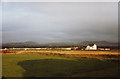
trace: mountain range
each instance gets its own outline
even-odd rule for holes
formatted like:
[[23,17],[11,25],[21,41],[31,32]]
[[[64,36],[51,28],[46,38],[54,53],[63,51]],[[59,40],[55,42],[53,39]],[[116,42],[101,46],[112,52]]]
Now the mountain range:
[[40,44],[32,41],[28,41],[26,42],[18,42],[6,43],[2,43],[2,48],[8,48],[19,47],[17,48],[21,47],[19,48],[30,47],[50,47],[59,46],[57,47],[62,46],[87,46],[87,45],[92,43],[97,45],[98,46],[104,46],[117,47],[118,45],[118,43],[113,43],[105,41],[86,41],[82,42],[75,44],[77,43],[52,43]]

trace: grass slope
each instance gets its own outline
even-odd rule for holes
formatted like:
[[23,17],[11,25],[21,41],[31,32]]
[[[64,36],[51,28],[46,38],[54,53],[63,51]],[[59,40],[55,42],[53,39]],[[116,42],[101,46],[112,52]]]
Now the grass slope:
[[[109,69],[114,68],[118,65],[116,64],[118,63],[105,61],[103,60],[93,59],[89,59],[74,57],[66,57],[54,56],[50,56],[35,54],[3,54],[3,77],[53,77],[70,76],[80,76],[80,74],[81,74],[85,76],[88,76],[84,74],[92,73],[93,76],[97,75],[94,72],[100,71],[102,72],[100,74],[104,76],[111,76],[117,76],[117,71],[116,73],[111,71],[111,70]],[[105,74],[104,72],[109,72],[111,72],[111,74],[108,74],[106,73],[106,75]],[[100,70],[104,70],[106,71],[102,71]],[[104,69],[108,69],[106,70]]]

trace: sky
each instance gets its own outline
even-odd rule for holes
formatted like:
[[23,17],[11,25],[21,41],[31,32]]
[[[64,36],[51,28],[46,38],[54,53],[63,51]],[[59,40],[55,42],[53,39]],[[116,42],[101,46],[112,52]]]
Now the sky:
[[2,6],[0,2],[0,47],[1,49],[2,37]]
[[42,43],[62,42],[73,42],[92,41],[100,41],[117,42],[118,40],[118,3],[116,2],[4,2],[2,5],[2,42],[19,42],[32,41]]

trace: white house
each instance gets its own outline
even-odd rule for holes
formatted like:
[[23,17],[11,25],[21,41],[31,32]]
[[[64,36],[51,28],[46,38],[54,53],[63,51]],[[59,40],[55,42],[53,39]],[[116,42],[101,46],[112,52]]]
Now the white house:
[[95,44],[88,44],[88,45],[85,50],[97,50],[97,45]]

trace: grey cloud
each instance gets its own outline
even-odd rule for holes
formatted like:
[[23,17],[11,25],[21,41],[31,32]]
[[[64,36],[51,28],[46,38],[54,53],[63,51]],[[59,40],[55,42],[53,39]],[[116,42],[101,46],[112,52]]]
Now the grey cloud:
[[[68,41],[75,42],[80,40],[81,41],[88,40],[86,41],[93,40],[104,40],[108,41],[117,42],[118,36],[118,21],[117,23],[118,18],[118,14],[117,9],[118,11],[117,3],[104,2],[100,3],[90,2],[92,3],[87,2],[81,3],[83,2],[73,3],[41,3],[43,2],[37,3],[29,3],[26,2],[22,3],[4,3],[3,8],[3,42],[18,41],[26,41],[26,40],[30,41],[45,42],[43,43],[52,42],[61,42]],[[11,11],[10,9],[11,7]]]

